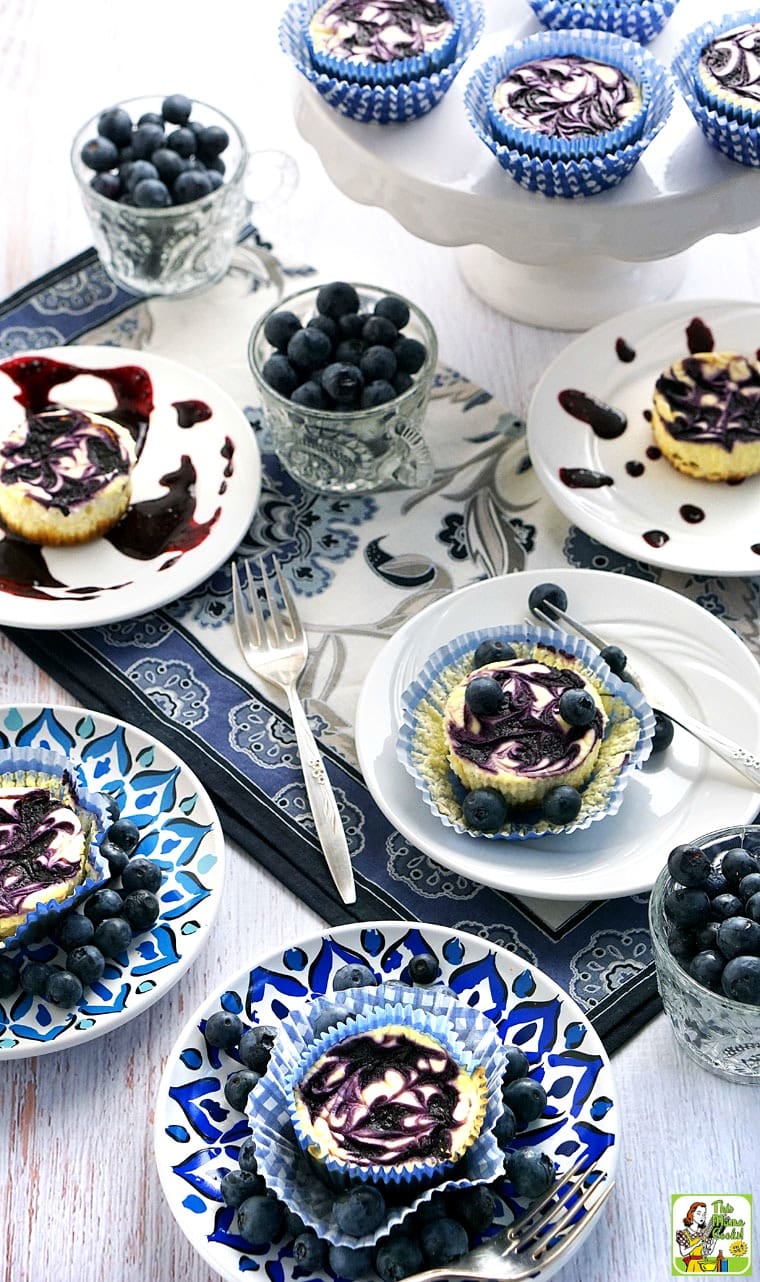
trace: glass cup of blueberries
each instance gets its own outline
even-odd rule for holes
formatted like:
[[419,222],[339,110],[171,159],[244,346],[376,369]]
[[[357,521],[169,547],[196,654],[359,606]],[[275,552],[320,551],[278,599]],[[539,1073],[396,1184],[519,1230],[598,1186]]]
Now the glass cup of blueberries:
[[177,93],[164,98],[136,98],[102,111],[82,126],[72,144],[71,161],[102,265],[116,283],[136,293],[172,296],[186,295],[213,284],[227,272],[236,243],[252,206],[244,185],[250,164],[257,156],[276,162],[276,186],[281,189],[295,184],[295,166],[290,158],[275,152],[249,154],[242,134],[233,121],[216,109]]
[[437,340],[431,323],[418,307],[404,298],[373,286],[336,281],[306,289],[277,304],[259,319],[249,340],[249,361],[275,451],[288,472],[305,487],[326,494],[366,493],[383,488],[418,488],[432,479],[433,463],[421,432],[437,361]]
[[736,826],[714,832],[689,843],[675,847],[654,886],[650,901],[650,926],[660,994],[678,1042],[697,1063],[729,1081],[760,1084],[760,826]]

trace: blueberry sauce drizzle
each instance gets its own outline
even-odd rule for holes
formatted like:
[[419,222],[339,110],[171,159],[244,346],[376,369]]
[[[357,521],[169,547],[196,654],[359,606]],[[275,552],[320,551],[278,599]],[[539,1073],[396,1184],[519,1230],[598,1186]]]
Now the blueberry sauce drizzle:
[[194,521],[196,471],[188,455],[183,455],[178,469],[162,476],[158,483],[167,490],[165,495],[132,504],[120,521],[103,537],[123,555],[141,561],[150,560],[166,552],[185,552],[199,545],[205,539],[222,512],[219,507],[208,521],[201,523]]
[[689,353],[693,355],[708,353],[714,351],[714,336],[711,330],[700,317],[694,317],[686,328],[686,336]]
[[206,421],[212,417],[212,410],[204,401],[194,399],[171,402],[176,412],[178,425],[184,429],[188,429],[200,422]]
[[647,447],[645,452],[648,459],[652,461],[659,460],[662,456],[662,451],[657,445],[651,445]]
[[690,524],[700,524],[705,518],[705,514],[704,510],[697,506],[692,504],[684,504],[679,509],[679,513],[683,520]]
[[654,529],[644,533],[642,537],[652,548],[659,548],[665,545],[669,540],[669,536],[665,531]]
[[645,465],[641,462],[637,460],[631,460],[625,463],[625,469],[628,475],[634,478],[639,477],[644,474],[645,469]]
[[619,360],[624,363],[632,363],[636,358],[636,351],[620,336],[616,341],[615,348],[616,354]]
[[597,437],[604,439],[614,439],[622,435],[627,426],[627,418],[623,412],[577,389],[567,388],[558,394],[559,403],[567,413],[590,426]]
[[615,484],[612,477],[586,468],[569,468],[561,467],[558,474],[562,483],[572,489],[594,489]]

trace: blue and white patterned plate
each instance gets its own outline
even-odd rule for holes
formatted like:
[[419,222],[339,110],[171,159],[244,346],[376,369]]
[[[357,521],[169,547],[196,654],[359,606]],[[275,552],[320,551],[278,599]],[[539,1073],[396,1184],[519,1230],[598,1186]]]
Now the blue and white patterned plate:
[[[65,706],[23,705],[0,707],[0,748],[19,747],[57,750],[80,763],[89,788],[113,795],[124,817],[134,821],[142,833],[138,851],[161,865],[160,916],[152,929],[135,936],[125,956],[108,963],[101,979],[85,991],[79,1007],[70,1011],[20,992],[0,1002],[0,1060],[40,1055],[81,1044],[135,1018],[173,987],[194,959],[213,922],[221,897],[225,862],[224,839],[217,815],[203,786],[175,754],[134,727],[103,714]],[[63,955],[48,939],[19,950],[32,960],[63,962]]]
[[[228,1282],[247,1272],[265,1271],[270,1282],[291,1282],[293,1266],[291,1241],[253,1247],[235,1233],[234,1212],[224,1205],[218,1186],[225,1173],[237,1166],[238,1149],[249,1134],[246,1118],[229,1107],[222,1091],[228,1073],[240,1066],[232,1057],[208,1046],[199,1026],[220,1006],[240,1014],[245,1024],[275,1024],[317,996],[331,993],[333,972],[348,962],[366,964],[382,980],[409,982],[408,963],[419,951],[433,951],[441,965],[439,983],[449,986],[465,1001],[494,1021],[504,1041],[519,1046],[531,1061],[531,1074],[545,1086],[549,1100],[544,1116],[518,1138],[519,1145],[540,1145],[564,1171],[584,1156],[612,1178],[617,1162],[618,1109],[609,1061],[597,1035],[570,997],[541,971],[503,949],[477,937],[434,925],[395,921],[345,926],[304,940],[276,952],[227,981],[193,1013],[170,1054],[158,1094],[155,1113],[155,1153],[163,1190],[176,1220],[198,1253]],[[500,1219],[508,1224],[521,1207],[504,1186]],[[545,1281],[556,1270],[551,1267],[540,1274]],[[329,1273],[315,1277],[326,1282],[334,1276]]]

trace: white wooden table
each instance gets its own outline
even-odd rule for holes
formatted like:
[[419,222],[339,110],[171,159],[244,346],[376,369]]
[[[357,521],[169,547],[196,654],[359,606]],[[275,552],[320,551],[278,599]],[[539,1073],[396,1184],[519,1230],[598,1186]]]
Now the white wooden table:
[[[517,411],[524,411],[544,365],[569,342],[568,336],[513,324],[475,300],[458,277],[452,251],[418,242],[381,212],[353,205],[331,187],[313,153],[298,139],[290,116],[291,71],[277,50],[276,27],[283,0],[221,0],[213,6],[194,0],[133,0],[127,8],[89,0],[0,0],[0,295],[4,296],[91,243],[68,162],[69,142],[81,121],[111,102],[141,93],[181,92],[220,106],[240,123],[252,147],[283,146],[298,158],[302,184],[290,205],[263,223],[263,230],[304,260],[342,278],[376,280],[419,300],[437,327],[442,360],[465,372]],[[76,1050],[4,1065],[0,1071],[0,1240],[4,1240],[5,1282],[77,1282],[84,1277],[113,1282],[213,1282],[213,1275],[178,1230],[163,1201],[152,1155],[153,1103],[163,1064],[184,1020],[209,989],[265,951],[320,928],[320,919],[233,847],[219,920],[199,958],[177,987],[138,1021]],[[759,1191],[758,1091],[724,1084],[679,1056],[662,1015],[618,1054],[614,1062],[624,1119],[618,1186],[603,1224],[560,1276],[567,1282],[668,1278],[670,1193]],[[760,234],[714,238],[694,251],[682,296],[757,297],[760,284]],[[67,695],[0,636],[0,699],[68,701]],[[525,0],[487,0],[506,12]]]

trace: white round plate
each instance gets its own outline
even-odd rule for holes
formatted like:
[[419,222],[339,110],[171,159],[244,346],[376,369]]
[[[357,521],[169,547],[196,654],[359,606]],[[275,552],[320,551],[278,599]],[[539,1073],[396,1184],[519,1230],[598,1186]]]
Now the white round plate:
[[[333,972],[348,962],[368,965],[379,979],[406,982],[409,958],[422,951],[434,952],[440,963],[440,983],[451,985],[464,1002],[477,1007],[502,1027],[506,1041],[519,1045],[531,1061],[531,1073],[541,1077],[549,1099],[545,1114],[530,1129],[531,1142],[547,1150],[564,1172],[582,1157],[613,1179],[617,1161],[618,1104],[609,1062],[597,1034],[572,999],[543,972],[489,941],[434,925],[394,921],[344,926],[282,948],[230,979],[195,1010],[169,1054],[155,1108],[155,1151],[162,1188],[177,1222],[195,1249],[222,1278],[234,1282],[250,1270],[281,1282],[291,1282],[293,1271],[291,1242],[251,1247],[235,1234],[234,1212],[224,1206],[218,1186],[223,1175],[236,1167],[239,1147],[249,1134],[246,1118],[229,1107],[222,1091],[228,1074],[239,1067],[239,1061],[208,1046],[199,1025],[221,1007],[239,1012],[246,1027],[253,1022],[274,1025],[315,996],[331,993]],[[584,1232],[565,1257],[536,1275],[547,1282],[587,1236]],[[329,1282],[334,1274],[309,1274],[317,1282]]]
[[[150,352],[106,346],[80,346],[45,349],[25,354],[104,370],[126,365],[142,367],[152,380],[154,405],[144,449],[133,472],[132,504],[162,497],[168,492],[160,480],[177,471],[185,455],[195,470],[193,522],[210,523],[207,535],[184,551],[175,546],[145,561],[121,554],[105,537],[77,547],[41,549],[43,565],[60,586],[31,587],[0,579],[0,624],[41,629],[84,627],[112,622],[143,613],[175,600],[209,576],[234,551],[249,526],[258,501],[261,475],[260,457],[254,433],[246,417],[227,393],[199,372]],[[91,412],[107,412],[115,400],[103,378],[83,375],[52,390],[57,403]],[[16,399],[17,386],[0,367],[0,436],[23,417]],[[212,410],[211,417],[188,428],[180,428],[174,402],[201,400]]]
[[668,752],[652,759],[628,782],[620,812],[580,832],[518,843],[494,842],[455,832],[436,819],[396,755],[396,741],[401,718],[401,693],[422,668],[432,650],[475,627],[493,629],[525,618],[530,588],[547,580],[562,584],[568,595],[570,612],[625,650],[653,705],[687,713],[753,748],[760,738],[760,666],[740,639],[718,619],[684,597],[640,579],[597,571],[564,568],[523,572],[475,583],[434,603],[404,625],[385,645],[365,678],[356,712],[356,742],[360,765],[369,791],[390,822],[415,846],[446,867],[479,883],[523,896],[561,900],[589,900],[618,897],[649,890],[674,845],[730,823],[750,822],[760,808],[760,793],[678,727]]
[[[205,942],[221,900],[225,861],[224,837],[214,808],[202,784],[174,753],[133,726],[100,713],[67,706],[22,705],[0,707],[0,747],[47,748],[81,764],[88,789],[106,791],[116,799],[123,816],[134,821],[142,833],[137,851],[158,862],[163,872],[159,919],[151,929],[135,936],[124,956],[109,962],[100,981],[85,990],[78,1008],[70,1011],[19,991],[0,1001],[0,1061],[35,1056],[74,1047],[106,1033],[141,1014],[178,982]],[[27,959],[64,964],[64,955],[47,939],[19,950]]]
[[[656,379],[671,363],[690,354],[685,331],[694,318],[700,318],[714,335],[714,351],[734,350],[752,357],[760,346],[760,306],[742,301],[682,300],[639,308],[603,323],[571,343],[549,367],[534,392],[528,415],[528,447],[535,470],[553,501],[569,520],[605,545],[650,565],[706,575],[760,575],[760,476],[750,477],[738,485],[704,481],[682,475],[663,458],[652,461],[645,452],[655,441],[643,412],[651,407]],[[626,413],[627,429],[616,440],[599,439],[588,425],[567,413],[558,401],[558,394],[568,388],[577,389]],[[569,488],[559,477],[562,468],[582,468],[611,477],[614,483],[597,488]],[[615,351],[620,338],[637,354],[630,363],[622,362]],[[683,507],[700,508],[705,517],[694,525],[681,515]],[[643,537],[654,529],[668,536],[662,546],[654,546]],[[644,464],[643,474],[631,477],[625,469],[628,462]]]

